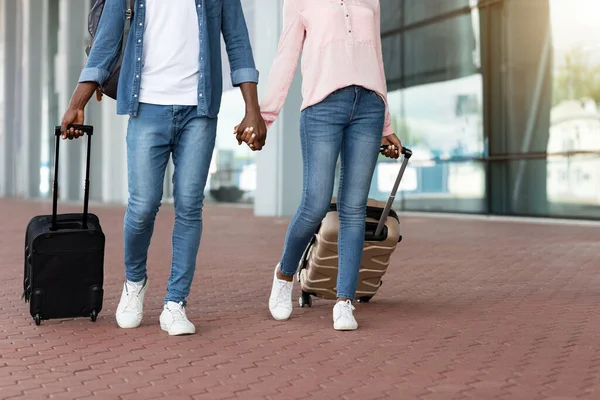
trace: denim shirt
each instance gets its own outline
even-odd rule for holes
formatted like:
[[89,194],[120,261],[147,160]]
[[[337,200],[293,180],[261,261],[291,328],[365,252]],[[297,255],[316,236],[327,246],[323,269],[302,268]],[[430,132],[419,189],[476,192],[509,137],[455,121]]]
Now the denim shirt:
[[[258,71],[256,70],[246,24],[240,0],[194,0],[197,6],[200,50],[198,92],[198,115],[216,119],[219,111],[222,95],[222,71],[220,37],[223,35],[231,67],[231,79],[234,87],[246,82],[258,83]],[[117,61],[126,19],[126,0],[106,0],[104,8],[90,54],[87,63],[80,76],[79,82],[94,82],[101,84],[108,78],[113,67]],[[136,116],[139,104],[140,81],[143,62],[142,58],[145,17],[145,0],[136,0],[130,32],[127,41],[120,72],[117,96],[117,114]]]

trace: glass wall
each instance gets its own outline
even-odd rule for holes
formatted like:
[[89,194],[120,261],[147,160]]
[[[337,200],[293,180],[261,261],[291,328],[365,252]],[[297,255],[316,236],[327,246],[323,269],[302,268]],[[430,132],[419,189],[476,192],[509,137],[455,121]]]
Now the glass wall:
[[[596,0],[544,0],[533,2],[514,0],[483,1],[471,0],[432,0],[425,2],[417,0],[382,0],[382,39],[391,113],[396,131],[406,146],[412,148],[415,154],[407,170],[396,205],[398,209],[536,216],[600,218],[600,34],[600,3]],[[384,201],[392,185],[400,165],[381,157],[372,185],[371,196]]]
[[[413,150],[414,156],[405,174],[401,187],[397,208],[427,210],[471,212],[486,212],[485,191],[485,164],[477,161],[453,162],[460,157],[482,157],[485,152],[483,125],[483,90],[480,66],[479,13],[475,3],[464,0],[433,0],[425,2],[415,0],[393,1],[382,1],[382,41],[388,86],[388,100],[395,130],[404,144]],[[382,157],[378,165],[372,184],[371,197],[384,201],[390,191],[400,165]]]
[[547,196],[550,212],[555,215],[600,217],[600,154],[580,154],[584,152],[600,152],[600,2],[596,0],[550,0],[552,34],[554,54],[553,61],[553,90],[550,129],[547,151],[549,154],[564,153],[547,158]]

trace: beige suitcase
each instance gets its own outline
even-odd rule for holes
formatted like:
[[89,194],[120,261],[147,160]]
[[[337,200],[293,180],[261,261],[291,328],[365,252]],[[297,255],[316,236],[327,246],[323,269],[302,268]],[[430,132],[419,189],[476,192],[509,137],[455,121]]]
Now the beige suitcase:
[[[356,299],[360,302],[368,302],[376,293],[382,283],[382,277],[386,273],[391,256],[401,239],[398,215],[391,208],[400,182],[412,153],[409,149],[403,148],[403,161],[391,194],[386,204],[370,199],[367,204],[367,216],[364,248],[359,271],[359,279],[356,292]],[[329,211],[305,251],[300,262],[297,278],[301,286],[302,294],[298,301],[301,307],[312,306],[312,296],[327,299],[336,299],[337,291],[338,249],[338,231],[339,223],[335,198],[333,199]]]

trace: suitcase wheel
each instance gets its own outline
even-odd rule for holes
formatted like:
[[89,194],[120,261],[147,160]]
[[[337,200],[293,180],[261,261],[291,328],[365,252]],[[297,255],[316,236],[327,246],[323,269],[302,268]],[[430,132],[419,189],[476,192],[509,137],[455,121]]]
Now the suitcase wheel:
[[299,297],[299,306],[302,308],[307,307],[311,307],[312,305],[312,298],[310,294],[303,292],[301,297]]
[[90,317],[92,322],[96,322],[97,320],[97,313],[95,309],[91,311]]
[[39,313],[37,313],[34,317],[34,319],[36,326],[39,326],[41,323],[41,317]]
[[364,297],[360,297],[358,300],[359,303],[368,303],[372,298],[372,296],[362,296]]

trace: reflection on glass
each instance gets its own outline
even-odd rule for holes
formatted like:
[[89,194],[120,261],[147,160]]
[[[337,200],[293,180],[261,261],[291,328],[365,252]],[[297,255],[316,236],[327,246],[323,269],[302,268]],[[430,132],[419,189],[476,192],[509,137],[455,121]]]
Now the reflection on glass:
[[244,118],[245,104],[240,91],[236,89],[223,92],[221,109],[226,111],[220,112],[215,147],[209,174],[209,178],[205,190],[211,200],[232,203],[253,201],[256,184],[256,173],[255,154],[245,145],[239,147],[233,133],[233,128]]
[[[485,212],[485,167],[482,163],[450,162],[453,158],[469,156],[475,157],[484,155],[482,99],[482,78],[479,73],[468,77],[395,91],[387,96],[395,130],[405,145],[413,150],[414,155],[405,173],[398,198],[403,198],[402,209],[435,210],[469,212]],[[370,196],[379,199],[385,199],[391,189],[400,165],[383,158],[377,166]]]
[[[554,64],[553,107],[551,111],[551,121],[550,134],[547,151],[553,153],[580,151],[600,151],[600,37],[598,33],[600,29],[600,2],[596,0],[550,0],[553,44],[555,57]],[[565,159],[551,156],[548,160],[547,193],[549,203],[559,206],[563,204],[576,204],[600,206],[600,157],[578,157]]]
[[[396,34],[387,18],[384,52],[384,59],[392,60],[401,59],[397,69],[386,64],[388,88],[399,89],[388,92],[388,102],[394,129],[404,144],[413,150],[413,156],[405,173],[397,199],[401,209],[471,212],[486,212],[485,189],[485,164],[480,162],[452,161],[458,157],[479,157],[485,154],[483,127],[483,81],[480,72],[480,19],[477,0],[435,0],[425,6],[423,1],[412,0],[404,3],[403,16],[397,22],[396,29],[407,28]],[[375,172],[370,197],[382,200],[388,196],[399,170],[399,163],[381,157]],[[453,15],[447,13],[458,9],[466,11]],[[418,21],[428,21],[418,26],[410,26]]]

